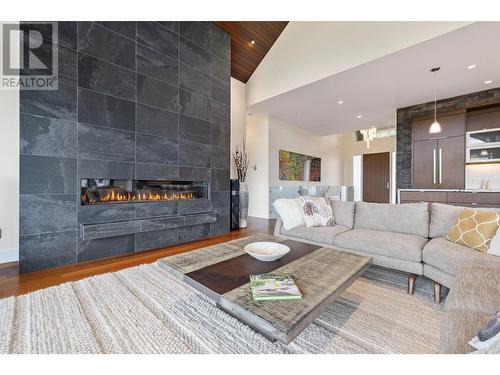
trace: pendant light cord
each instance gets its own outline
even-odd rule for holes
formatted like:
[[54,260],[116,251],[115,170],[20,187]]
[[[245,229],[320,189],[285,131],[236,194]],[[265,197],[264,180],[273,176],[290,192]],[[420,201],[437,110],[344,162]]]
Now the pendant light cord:
[[435,115],[434,120],[436,123],[437,119],[437,90],[436,79],[436,75],[437,71],[434,71],[434,113]]

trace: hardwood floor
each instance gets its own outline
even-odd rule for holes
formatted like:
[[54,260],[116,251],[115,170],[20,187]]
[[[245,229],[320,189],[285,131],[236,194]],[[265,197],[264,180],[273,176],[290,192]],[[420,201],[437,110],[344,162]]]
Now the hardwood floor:
[[18,274],[18,262],[0,264],[0,298],[16,295],[20,295],[66,282],[79,280],[91,276],[109,272],[114,272],[126,268],[142,264],[152,263],[160,258],[235,239],[258,233],[273,233],[275,219],[263,219],[248,217],[248,228],[233,231],[224,235],[180,245],[133,254],[114,257],[46,270],[25,274]]

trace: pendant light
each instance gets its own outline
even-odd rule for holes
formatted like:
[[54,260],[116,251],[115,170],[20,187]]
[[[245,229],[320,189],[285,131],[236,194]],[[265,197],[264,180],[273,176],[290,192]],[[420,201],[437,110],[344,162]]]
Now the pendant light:
[[437,105],[436,84],[436,74],[440,69],[440,67],[435,67],[430,70],[434,75],[434,121],[430,126],[429,130],[429,134],[437,134],[442,132],[442,128],[441,124],[437,121]]

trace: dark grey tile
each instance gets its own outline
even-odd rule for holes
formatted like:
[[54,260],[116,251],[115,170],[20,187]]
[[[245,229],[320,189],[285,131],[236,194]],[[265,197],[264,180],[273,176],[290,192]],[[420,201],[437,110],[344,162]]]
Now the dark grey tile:
[[210,98],[212,91],[212,82],[210,76],[186,65],[181,63],[180,70],[180,87],[192,91],[197,92],[206,96]]
[[[77,46],[77,22],[71,21],[60,21],[56,22],[58,31],[57,44],[64,47],[69,48],[76,50]],[[44,40],[56,42],[56,38],[53,37],[53,30],[52,26],[46,23],[42,23],[36,24],[37,23],[22,22],[21,25],[21,29],[26,30],[38,30]]]
[[168,246],[172,246],[177,244],[177,233],[178,231],[175,227],[174,229],[170,229],[158,231],[143,233],[136,234],[136,243],[135,247],[137,252],[146,250],[160,248]]
[[191,226],[187,227],[179,228],[178,233],[178,243],[183,243],[202,239],[210,237],[210,224],[202,224],[204,225]]
[[20,234],[23,235],[72,230],[76,230],[77,205],[77,195],[20,195]]
[[159,164],[150,164],[136,163],[136,170],[135,175],[137,179],[177,179],[178,173],[178,166]]
[[152,217],[163,216],[176,215],[178,211],[178,206],[176,201],[170,201],[166,202],[142,203],[136,204],[136,208],[137,218],[148,218]]
[[178,201],[178,208],[179,214],[185,215],[186,214],[190,214],[203,213],[210,212],[211,208],[209,199],[196,199],[192,200],[182,200]]
[[78,159],[78,172],[79,178],[102,178],[125,179],[133,179],[134,173],[134,163],[109,161]]
[[177,60],[142,45],[137,45],[137,72],[141,74],[155,78],[172,84],[177,85],[179,68]]
[[230,108],[229,106],[219,102],[213,102],[211,103],[212,107],[212,123],[219,125],[219,124],[223,124],[229,126],[230,122]]
[[208,224],[216,222],[216,215],[212,213],[205,213],[203,214],[189,215],[184,218],[184,222],[185,220],[184,226],[193,226],[203,224]]
[[178,103],[179,99],[177,87],[152,78],[140,75],[137,75],[137,101],[140,103],[176,112],[178,109]]
[[210,224],[211,235],[213,236],[217,236],[225,234],[230,232],[230,215],[228,214],[219,214],[218,213],[217,218],[215,223]]
[[76,159],[69,158],[49,157],[42,156],[20,155],[20,194],[77,194],[76,166]]
[[214,25],[212,27],[212,52],[216,55],[226,60],[230,60],[231,56],[230,57],[231,51],[231,42],[229,34],[228,34],[221,29]]
[[[39,75],[48,75],[57,74],[59,81],[63,81],[72,85],[76,85],[77,63],[77,54],[75,50],[70,49],[59,46],[54,46],[51,42],[45,41],[36,49],[36,57],[50,69],[37,70]],[[53,58],[53,54],[54,48],[57,49],[57,72],[52,72]],[[21,69],[20,75],[29,75],[33,72],[28,69]],[[38,42],[39,38],[34,37],[35,41]]]
[[179,23],[181,22],[175,21],[158,21],[158,23],[172,31],[173,31],[177,33],[179,30]]
[[153,163],[160,164],[177,165],[178,161],[178,145],[177,140],[141,135],[136,135],[136,161],[142,163]]
[[78,89],[78,121],[90,124],[123,130],[135,131],[135,103],[131,101],[117,98],[112,96],[106,95],[96,92],[83,89]]
[[120,161],[135,161],[135,134],[131,132],[123,131],[78,123],[78,157],[85,159],[94,159]]
[[213,213],[214,212],[218,214],[229,214],[230,210],[230,192],[228,191],[224,191],[222,192],[211,192],[211,201]]
[[229,125],[219,124],[219,125],[211,123],[212,131],[212,144],[215,145],[223,147],[229,147],[230,141],[230,130]]
[[184,217],[172,216],[173,217],[160,218],[156,218],[141,220],[141,232],[146,232],[157,231],[167,229],[177,228],[183,226],[184,226]]
[[230,189],[230,170],[212,169],[211,172],[211,191],[215,192],[220,191],[229,191]]
[[140,220],[133,220],[131,221],[124,221],[116,222],[85,225],[81,228],[80,239],[85,241],[112,237],[116,237],[133,234],[140,232]]
[[181,62],[197,69],[207,74],[211,74],[211,54],[200,47],[192,43],[185,39],[181,38],[180,41],[180,60]]
[[210,51],[211,47],[211,22],[204,22],[188,21],[180,22],[180,35],[201,47],[209,51]]
[[163,26],[155,22],[146,21],[144,22],[137,22],[137,41],[142,44],[146,45],[158,51],[176,58],[178,57],[178,35],[175,33],[167,29]]
[[194,118],[180,115],[179,124],[179,135],[180,139],[185,140],[202,143],[211,144],[211,126],[210,122],[205,121]]
[[221,103],[213,101],[212,104],[212,144],[220,146],[229,147],[230,137],[230,111],[229,107]]
[[139,104],[137,104],[137,132],[176,139],[178,138],[179,126],[179,115],[176,113],[163,110]]
[[212,82],[212,100],[228,105],[230,104],[230,86],[225,84],[220,81],[216,80],[218,79],[213,79]]
[[107,28],[123,35],[127,37],[135,40],[136,24],[136,22],[132,21],[102,21],[97,23]]
[[135,100],[135,75],[134,71],[122,67],[93,57],[85,54],[79,53],[78,58],[78,86],[107,94],[130,100]]
[[78,22],[78,51],[88,54],[125,67],[131,69],[135,69],[135,42],[125,37],[107,29],[93,22]]
[[203,144],[183,141],[179,141],[179,165],[186,167],[186,166],[193,167],[210,167],[210,152],[211,146]]
[[76,122],[36,116],[25,114],[21,114],[20,121],[20,153],[25,154],[67,157],[71,158],[76,157],[77,139],[77,129]]
[[20,272],[25,273],[60,266],[76,263],[76,241],[77,231],[66,231],[66,232],[21,236],[20,237],[19,251],[20,265]]
[[231,74],[231,69],[230,60],[223,59],[216,56],[212,54],[212,76],[217,79],[229,85]]
[[222,147],[212,146],[211,151],[211,168],[224,169],[229,169],[230,167],[230,152],[229,148],[225,147]]
[[183,167],[179,167],[179,180],[190,181],[209,181],[210,179],[210,169],[206,168]]
[[76,100],[77,94],[75,86],[70,85],[60,82],[57,90],[20,90],[20,112],[48,117],[71,120],[76,120]]
[[180,111],[182,114],[197,118],[203,120],[209,121],[211,117],[211,102],[208,98],[203,95],[196,93],[180,89]]
[[135,204],[125,204],[110,204],[90,206],[79,206],[78,211],[78,219],[80,224],[84,224],[108,222],[127,220],[133,220],[136,216],[136,209]]
[[127,236],[114,237],[80,242],[78,248],[78,262],[125,254],[130,253],[134,251],[134,235],[125,235]]

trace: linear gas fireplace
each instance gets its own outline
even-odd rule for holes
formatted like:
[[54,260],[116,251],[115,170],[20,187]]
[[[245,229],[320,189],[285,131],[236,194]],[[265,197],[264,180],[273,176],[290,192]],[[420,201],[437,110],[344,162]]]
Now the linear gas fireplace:
[[156,180],[128,180],[106,179],[88,179],[81,179],[81,205],[93,205],[115,203],[154,202],[161,201],[196,199],[208,199],[208,182],[204,181],[178,181]]

